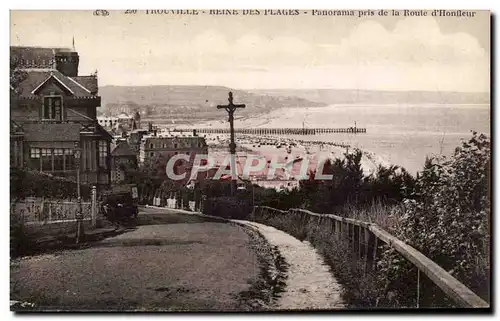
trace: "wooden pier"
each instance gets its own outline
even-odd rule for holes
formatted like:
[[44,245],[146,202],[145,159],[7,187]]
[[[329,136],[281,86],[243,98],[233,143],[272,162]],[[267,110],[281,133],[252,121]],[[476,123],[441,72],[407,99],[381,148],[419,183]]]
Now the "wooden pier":
[[[366,133],[366,128],[352,127],[347,128],[234,128],[235,133],[243,134],[262,135],[314,135],[336,133],[348,133],[353,134]],[[197,128],[195,129],[174,129],[173,132],[188,132],[196,130],[197,133],[203,134],[230,134],[230,128]]]

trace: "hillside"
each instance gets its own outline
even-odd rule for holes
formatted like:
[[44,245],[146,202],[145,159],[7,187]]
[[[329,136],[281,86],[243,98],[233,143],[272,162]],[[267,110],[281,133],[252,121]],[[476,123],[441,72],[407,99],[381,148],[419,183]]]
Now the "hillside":
[[409,91],[380,91],[358,90],[320,89],[268,89],[264,90],[250,90],[250,92],[258,94],[266,94],[278,96],[289,95],[313,101],[324,103],[329,105],[334,104],[396,104],[400,103],[409,104],[486,104],[490,103],[490,97],[488,93],[470,93],[448,92]]
[[326,106],[325,103],[312,102],[306,99],[290,96],[271,96],[266,94],[250,93],[245,91],[216,86],[104,86],[99,89],[102,100],[100,114],[115,115],[123,112],[130,113],[139,110],[145,119],[151,118],[161,122],[163,118],[170,120],[197,120],[201,119],[206,120],[224,117],[224,112],[215,108],[219,104],[227,104],[228,91],[233,91],[234,103],[246,104],[246,108],[237,112],[239,116],[268,112],[272,109],[294,107],[317,107]]

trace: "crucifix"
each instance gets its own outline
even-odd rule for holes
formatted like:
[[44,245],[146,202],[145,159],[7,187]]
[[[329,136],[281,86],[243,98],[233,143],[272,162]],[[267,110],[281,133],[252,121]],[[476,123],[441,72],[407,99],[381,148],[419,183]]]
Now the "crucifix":
[[231,185],[231,196],[235,196],[237,187],[236,159],[236,147],[234,135],[234,113],[237,108],[245,108],[245,104],[233,104],[233,93],[229,92],[228,103],[230,104],[226,105],[218,105],[216,109],[224,109],[228,112],[229,118],[228,120],[230,124],[230,142],[229,146],[230,152],[230,156],[231,180],[232,178]]

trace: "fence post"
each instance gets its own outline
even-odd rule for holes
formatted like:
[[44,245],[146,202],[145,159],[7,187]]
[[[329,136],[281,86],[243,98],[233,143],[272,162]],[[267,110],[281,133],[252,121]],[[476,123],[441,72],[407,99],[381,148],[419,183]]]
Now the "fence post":
[[374,237],[373,248],[372,267],[375,268],[376,268],[377,253],[378,249],[378,238],[375,234]]
[[97,192],[96,187],[97,186],[93,185],[91,191],[91,219],[92,227],[94,227],[95,229],[97,222],[97,214],[98,210],[97,199]]
[[42,197],[42,200],[39,207],[38,206],[39,212],[38,210],[38,215],[35,214],[36,220],[38,221],[42,221],[43,214],[44,210],[44,200]]
[[363,239],[364,239],[363,227],[359,226],[357,227],[358,235],[358,258],[362,258],[364,255],[364,253],[362,247],[364,247]]
[[52,207],[53,203],[52,202],[48,202],[48,217],[47,222],[50,222],[52,219]]
[[355,227],[353,224],[347,223],[349,227],[349,238],[351,242],[352,250],[353,253],[357,254],[356,251],[356,242],[355,231]]
[[417,266],[417,292],[416,307],[419,308],[420,289],[420,268],[419,270]]
[[368,229],[369,228],[364,228],[364,246],[363,265],[363,275],[367,274],[366,273],[367,264],[368,260],[368,255],[370,248],[370,233]]

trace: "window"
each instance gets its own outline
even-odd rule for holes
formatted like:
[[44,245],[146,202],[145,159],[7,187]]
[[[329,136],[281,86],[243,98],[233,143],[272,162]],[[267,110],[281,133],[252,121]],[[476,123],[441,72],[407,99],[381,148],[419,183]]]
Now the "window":
[[61,121],[62,109],[62,97],[58,96],[46,96],[48,97],[44,97],[43,106],[43,119]]
[[108,154],[108,148],[107,141],[101,140],[99,142],[99,166],[103,168],[107,168],[107,162],[106,162]]
[[38,148],[31,148],[30,153],[30,158],[40,158],[40,149]]
[[31,148],[30,151],[30,164],[31,168],[39,170],[40,168],[40,164],[41,150],[38,148]]
[[178,143],[174,143],[174,148],[178,148]]
[[53,149],[51,148],[31,148],[30,153],[31,167],[38,170],[43,171],[49,172],[54,171],[70,171],[75,170],[75,160],[73,152],[73,149],[65,149],[57,148]]
[[63,149],[55,149],[53,150],[54,164],[54,170],[57,171],[64,170],[64,156]]
[[41,148],[41,170],[44,171],[51,171],[53,170],[52,163],[52,149]]
[[175,152],[174,155],[178,155],[178,152]]
[[67,170],[75,170],[75,159],[73,151],[73,149],[64,149],[64,157],[65,165],[64,169]]
[[154,152],[151,152],[150,155],[150,157],[153,157],[154,156]]
[[189,156],[191,154],[188,152],[184,153]]
[[151,150],[153,147],[154,149],[154,144],[152,142],[150,145]]
[[167,146],[168,145],[164,143],[163,146],[163,148],[166,148]]

